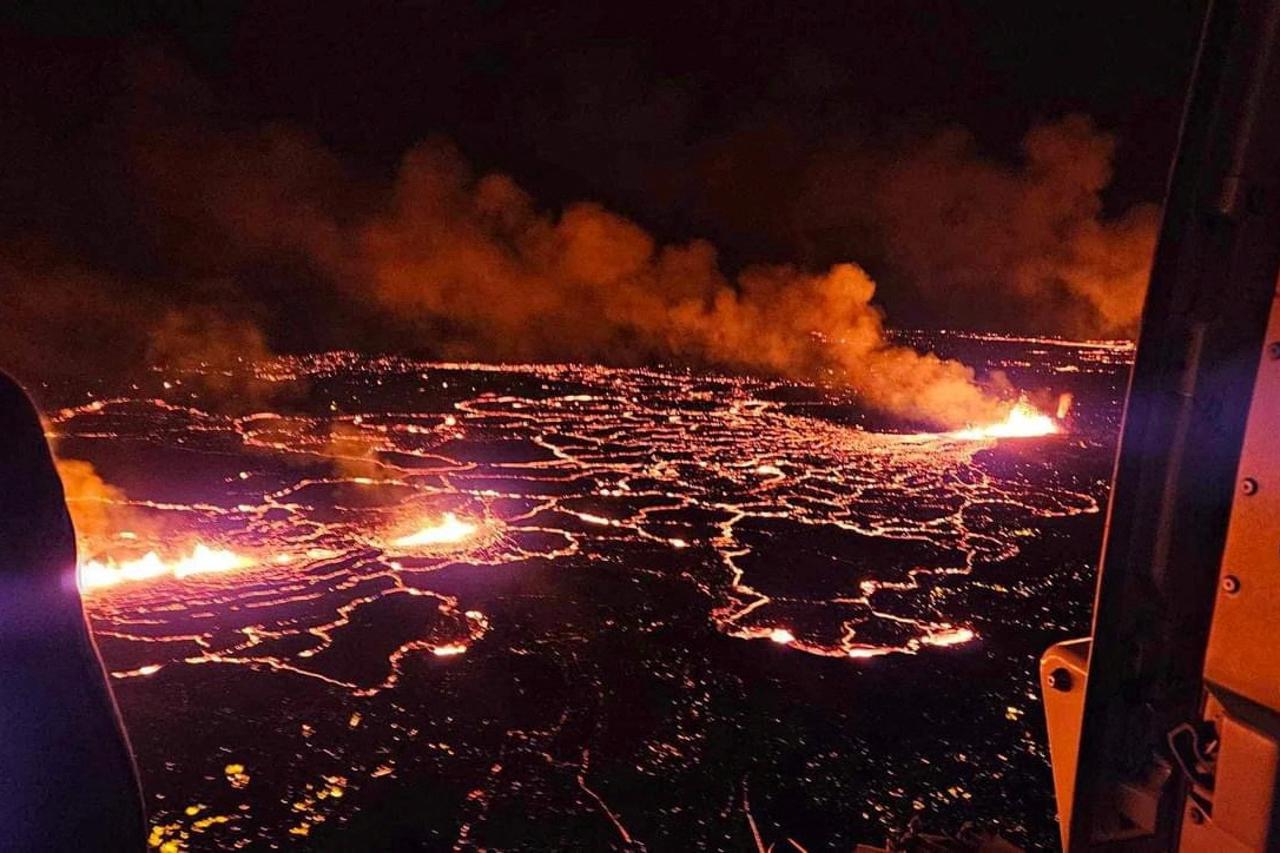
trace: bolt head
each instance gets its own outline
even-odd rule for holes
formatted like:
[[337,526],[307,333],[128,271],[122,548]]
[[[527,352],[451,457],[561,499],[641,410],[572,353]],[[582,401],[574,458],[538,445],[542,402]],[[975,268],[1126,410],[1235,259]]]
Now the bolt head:
[[1239,592],[1241,585],[1239,578],[1233,575],[1226,575],[1222,581],[1222,589],[1229,594],[1234,594]]
[[1241,487],[1242,492],[1247,496],[1250,496],[1256,494],[1258,490],[1258,482],[1253,478],[1247,477],[1242,480]]
[[1058,667],[1051,671],[1047,678],[1047,683],[1052,689],[1064,692],[1071,691],[1073,684],[1073,678],[1071,672],[1067,669],[1063,667]]

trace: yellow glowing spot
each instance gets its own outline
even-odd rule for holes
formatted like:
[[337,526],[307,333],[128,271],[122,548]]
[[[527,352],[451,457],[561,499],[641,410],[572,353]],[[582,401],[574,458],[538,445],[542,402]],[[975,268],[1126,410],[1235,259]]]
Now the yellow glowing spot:
[[353,729],[359,726],[363,716],[358,712],[353,712],[348,721],[349,728]]
[[195,821],[192,825],[192,830],[198,832],[202,832],[209,827],[218,824],[224,824],[230,822],[231,818],[224,815],[214,815]]
[[435,655],[443,657],[460,655],[467,651],[467,645],[458,643],[434,647],[431,652]]
[[131,531],[122,531],[117,534],[117,538],[128,540],[136,540],[138,537],[136,533]]
[[1020,400],[1011,410],[1005,420],[984,426],[973,426],[945,434],[949,437],[966,440],[1001,438],[1036,437],[1059,433],[1061,429],[1058,423],[1051,417],[1037,410],[1024,400]]
[[302,823],[293,827],[288,830],[291,835],[305,837],[309,835],[310,829],[310,824]]
[[136,674],[143,676],[149,676],[159,671],[163,666],[159,664],[149,664],[141,667],[136,670]]
[[457,420],[455,416],[451,415],[447,415],[444,419],[444,425],[450,427],[456,426]]
[[847,653],[849,657],[857,659],[866,659],[884,655],[889,653],[890,650],[873,647],[860,646],[849,648]]
[[282,565],[292,562],[293,556],[289,554],[277,554],[273,559],[275,563]]
[[610,525],[612,521],[605,517],[587,513],[578,513],[578,517],[583,521],[589,523],[604,526]]
[[81,590],[85,591],[112,586],[125,582],[147,580],[163,577],[184,578],[197,574],[226,572],[251,565],[252,561],[229,550],[211,548],[201,543],[194,546],[190,554],[171,560],[164,560],[154,550],[137,559],[119,560],[109,557],[104,560],[92,559],[80,564],[78,568],[78,582]]
[[779,476],[784,473],[781,469],[774,465],[770,464],[761,464],[755,469],[756,473],[765,476]]
[[247,786],[250,780],[250,775],[246,772],[243,764],[235,763],[226,765],[224,769],[224,773],[229,783],[236,789],[241,789]]
[[459,519],[454,513],[445,513],[441,521],[423,527],[414,533],[391,540],[395,547],[414,547],[457,543],[470,537],[478,529],[476,524]]
[[245,471],[240,471],[238,474],[239,479],[243,480],[247,480],[250,476],[249,472]]
[[681,549],[688,548],[689,544],[686,540],[679,538],[673,538],[668,540],[669,544],[676,549]]
[[780,644],[789,644],[795,642],[795,637],[792,632],[784,628],[774,628],[769,635],[769,639],[774,642]]
[[187,816],[194,816],[200,813],[206,806],[203,804],[197,804],[186,807],[184,811]]

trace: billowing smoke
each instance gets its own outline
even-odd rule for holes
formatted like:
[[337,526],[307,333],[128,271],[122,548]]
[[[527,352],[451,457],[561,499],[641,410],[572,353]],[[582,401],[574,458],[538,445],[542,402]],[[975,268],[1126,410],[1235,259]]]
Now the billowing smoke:
[[949,425],[997,418],[1000,404],[981,389],[969,368],[887,342],[880,312],[872,303],[875,285],[860,267],[845,263],[816,274],[781,266],[748,268],[732,282],[718,267],[714,247],[703,241],[661,246],[638,225],[593,203],[574,204],[557,216],[540,212],[511,179],[497,174],[474,179],[457,156],[438,144],[411,151],[401,167],[390,208],[358,231],[358,265],[380,301],[399,316],[423,319],[424,327],[448,336],[447,345],[477,356],[504,358],[562,358],[628,361],[664,359],[725,365],[788,375],[818,375],[857,389],[871,405],[898,415]]
[[1158,229],[1158,207],[1146,203],[1109,217],[1102,196],[1111,180],[1116,141],[1082,115],[1073,115],[1031,128],[1023,140],[1020,162],[1011,165],[982,156],[972,135],[955,127],[897,147],[895,151],[840,150],[813,167],[804,196],[808,209],[795,215],[815,229],[846,233],[855,225],[868,234],[887,271],[908,285],[916,298],[944,316],[972,319],[974,304],[1001,322],[1044,333],[1115,337],[1135,334]]
[[[209,397],[250,399],[260,393],[242,367],[276,347],[395,349],[430,355],[510,360],[576,359],[618,363],[669,361],[822,379],[855,389],[869,405],[896,415],[948,427],[1000,418],[1008,404],[1007,391],[964,366],[890,342],[868,273],[853,262],[815,267],[751,266],[733,275],[722,270],[714,246],[702,240],[663,245],[637,224],[592,202],[573,203],[558,212],[540,208],[509,176],[475,173],[447,142],[425,142],[404,156],[392,180],[354,179],[323,145],[289,127],[228,131],[211,128],[206,111],[190,114],[173,105],[194,100],[169,69],[142,88],[119,135],[148,265],[141,286],[125,273],[0,251],[0,275],[18,280],[6,312],[38,333],[0,344],[0,359],[26,376],[48,374],[54,364],[73,377],[104,369],[96,354],[202,373]],[[852,168],[862,184],[828,180],[829,206],[808,186],[797,186],[794,203],[880,236],[871,258],[908,281],[925,301],[1030,306],[1053,315],[1055,330],[1124,332],[1134,325],[1154,232],[1155,211],[1141,207],[1114,221],[1103,218],[1100,195],[1109,180],[1113,141],[1080,117],[1032,130],[1019,166],[997,165],[978,156],[968,136],[950,131],[902,148],[905,154]]]
[[[138,184],[155,214],[151,236],[195,277],[229,279],[263,267],[312,280],[308,288],[272,292],[272,284],[256,285],[257,296],[277,302],[273,328],[294,326],[343,304],[351,309],[330,322],[352,333],[324,344],[406,349],[435,355],[512,360],[574,359],[626,364],[664,360],[820,378],[856,389],[870,405],[904,417],[950,426],[998,418],[1003,406],[964,366],[889,343],[874,298],[875,286],[862,268],[844,262],[817,273],[784,266],[750,267],[732,279],[719,268],[715,248],[705,241],[663,246],[637,224],[592,202],[572,204],[557,214],[544,211],[510,178],[499,174],[477,175],[448,143],[432,140],[406,154],[391,185],[380,188],[348,178],[333,155],[299,132],[275,125],[257,133],[212,133],[202,125],[178,124],[161,133],[137,132],[129,147]],[[219,319],[200,308],[153,321],[148,352],[153,361],[177,367],[207,365],[217,377],[229,361],[263,352],[266,340],[244,322]]]
[[122,490],[104,480],[91,463],[73,458],[58,458],[56,462],[58,473],[62,482],[68,507],[81,545],[106,542],[122,534],[133,537],[147,537],[159,530],[158,522],[130,503]]
[[148,329],[146,357],[149,364],[182,374],[188,386],[196,390],[197,402],[206,407],[242,410],[264,404],[274,396],[277,386],[258,378],[253,365],[273,355],[262,331],[248,319],[228,317],[223,310],[205,305],[165,311]]
[[40,241],[27,240],[0,244],[0,313],[5,329],[0,336],[0,367],[30,383],[64,380],[121,371],[141,362],[145,347],[145,333],[150,317],[150,309],[114,277],[68,260],[53,247]]

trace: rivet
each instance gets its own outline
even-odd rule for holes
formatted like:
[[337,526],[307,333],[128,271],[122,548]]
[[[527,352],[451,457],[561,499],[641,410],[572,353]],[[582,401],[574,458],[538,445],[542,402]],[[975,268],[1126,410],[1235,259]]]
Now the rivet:
[[1070,691],[1073,685],[1073,679],[1070,671],[1063,667],[1058,667],[1050,672],[1047,680],[1050,687],[1056,690],[1065,692]]
[[1280,360],[1280,341],[1275,341],[1268,344],[1267,349],[1267,353],[1270,359],[1275,360]]
[[1258,483],[1253,477],[1247,477],[1242,480],[1241,488],[1244,495],[1249,496],[1256,494],[1258,490]]
[[1222,589],[1229,594],[1235,594],[1239,592],[1241,585],[1239,578],[1233,575],[1226,575],[1222,581]]

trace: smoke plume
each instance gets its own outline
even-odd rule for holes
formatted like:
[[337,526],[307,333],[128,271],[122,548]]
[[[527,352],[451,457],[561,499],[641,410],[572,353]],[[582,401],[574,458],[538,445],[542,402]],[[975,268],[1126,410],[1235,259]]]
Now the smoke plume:
[[134,536],[147,536],[158,530],[158,523],[130,504],[122,490],[106,482],[90,462],[72,458],[57,458],[56,464],[78,539],[83,543],[102,543],[124,533]]
[[1012,165],[983,157],[971,133],[955,127],[888,150],[842,149],[820,159],[806,179],[805,209],[795,215],[813,230],[848,234],[852,225],[869,234],[887,272],[908,285],[916,298],[942,316],[971,318],[976,304],[999,322],[1043,333],[1101,337],[1131,336],[1136,332],[1159,223],[1157,206],[1142,203],[1111,217],[1104,212],[1103,193],[1111,181],[1116,140],[1079,114],[1033,127],[1022,140],[1020,161]]
[[572,359],[634,364],[660,360],[717,365],[795,376],[818,377],[856,389],[869,405],[900,416],[951,427],[998,418],[1003,407],[965,366],[888,342],[872,281],[860,267],[846,262],[816,273],[785,266],[750,267],[733,279],[720,269],[714,247],[702,240],[663,246],[637,224],[592,202],[573,203],[557,214],[541,210],[510,176],[476,174],[448,142],[429,141],[406,154],[390,187],[380,193],[363,191],[343,177],[332,156],[297,132],[273,127],[259,136],[172,133],[135,148],[141,176],[169,223],[199,221],[202,244],[217,247],[218,262],[305,261],[332,292],[312,299],[338,298],[384,318],[375,344],[454,357],[509,360]]
[[422,318],[425,329],[449,326],[449,345],[470,355],[504,358],[564,358],[635,362],[658,359],[717,364],[773,373],[824,377],[859,390],[869,404],[901,416],[950,425],[991,419],[1000,405],[979,387],[970,369],[887,342],[880,312],[872,302],[876,286],[860,267],[846,263],[815,274],[784,266],[747,268],[732,282],[718,267],[714,248],[703,240],[663,247],[635,223],[590,202],[571,205],[557,216],[541,212],[510,178],[498,174],[473,178],[455,153],[436,144],[410,152],[399,172],[390,209],[359,231],[358,264],[381,302],[400,317]]
[[[219,127],[192,88],[179,70],[143,64],[118,140],[143,264],[108,271],[23,243],[0,249],[5,314],[32,332],[0,343],[0,360],[26,377],[97,375],[111,360],[200,373],[208,398],[250,400],[262,393],[242,367],[282,344],[292,348],[349,347],[502,360],[574,359],[628,364],[669,361],[813,378],[852,387],[868,405],[905,418],[951,427],[999,419],[1008,405],[1004,390],[961,364],[892,343],[867,269],[851,261],[819,266],[755,265],[731,273],[721,268],[715,247],[703,240],[664,244],[632,220],[589,201],[542,209],[509,175],[476,173],[448,142],[428,141],[406,153],[391,180],[350,176],[337,156],[304,132],[280,124],[254,130]],[[1109,180],[1115,142],[1080,116],[1031,130],[1019,164],[986,161],[966,134],[951,130],[900,146],[895,155],[858,153],[816,163],[789,200],[812,227],[871,236],[870,261],[936,305],[980,305],[1048,315],[1052,331],[1123,333],[1134,327],[1155,228],[1155,209],[1140,206],[1117,218],[1104,217],[1101,195]]]

